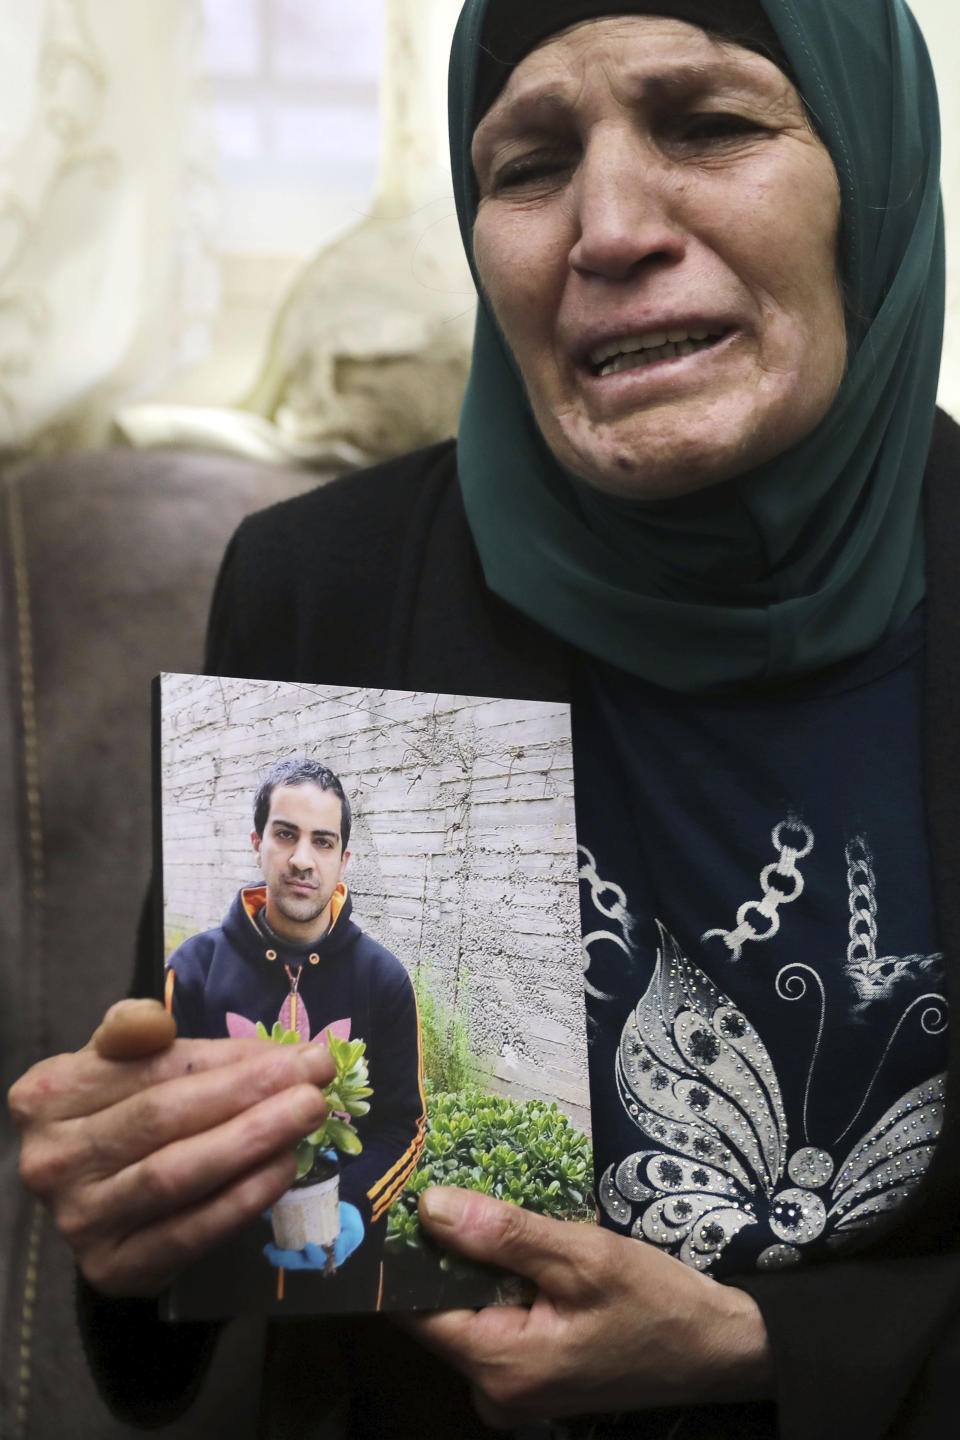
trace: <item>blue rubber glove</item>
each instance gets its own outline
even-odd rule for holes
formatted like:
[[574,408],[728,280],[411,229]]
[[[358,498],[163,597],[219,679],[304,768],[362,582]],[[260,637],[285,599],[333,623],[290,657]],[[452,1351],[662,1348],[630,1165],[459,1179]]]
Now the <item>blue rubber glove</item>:
[[[322,1246],[308,1243],[303,1250],[280,1250],[271,1242],[264,1247],[264,1255],[274,1267],[289,1270],[323,1270],[327,1263],[327,1253]],[[348,1202],[340,1201],[339,1206],[341,1232],[334,1243],[334,1259],[338,1268],[358,1248],[364,1237],[364,1226],[359,1210]]]

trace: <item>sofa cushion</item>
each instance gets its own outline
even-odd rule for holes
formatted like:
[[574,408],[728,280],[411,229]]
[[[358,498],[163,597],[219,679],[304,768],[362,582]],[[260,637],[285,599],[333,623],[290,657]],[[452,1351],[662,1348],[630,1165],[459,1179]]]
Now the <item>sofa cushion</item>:
[[[151,868],[150,681],[157,672],[201,669],[206,610],[220,556],[233,529],[245,514],[315,485],[324,477],[216,456],[118,449],[17,464],[0,477],[0,841],[7,889],[0,908],[0,1063],[4,1089],[37,1058],[83,1045],[107,1004],[125,993],[131,970],[136,927]],[[74,1440],[107,1440],[134,1433],[107,1415],[87,1374],[73,1317],[73,1268],[46,1215],[21,1188],[16,1173],[16,1140],[4,1107],[0,1136],[0,1431],[14,1440],[63,1434]],[[229,1326],[204,1394],[189,1417],[164,1433],[181,1438],[254,1434],[261,1333],[257,1322]]]

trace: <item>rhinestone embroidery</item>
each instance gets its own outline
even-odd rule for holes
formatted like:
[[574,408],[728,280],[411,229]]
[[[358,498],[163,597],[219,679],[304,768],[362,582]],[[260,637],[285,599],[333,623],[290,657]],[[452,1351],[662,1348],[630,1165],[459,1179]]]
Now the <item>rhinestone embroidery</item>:
[[[760,1251],[755,1264],[764,1271],[797,1263],[805,1247],[824,1237],[831,1246],[897,1206],[921,1178],[929,1163],[943,1118],[943,1076],[939,1076],[908,1091],[837,1163],[826,1149],[808,1144],[791,1153],[782,1095],[765,1045],[747,1019],[682,952],[663,926],[652,981],[624,1026],[618,1056],[617,1081],[621,1099],[640,1131],[661,1148],[638,1150],[607,1170],[599,1191],[605,1214],[636,1237],[658,1245],[698,1269],[709,1269],[741,1230],[765,1220],[773,1242]],[[785,1000],[802,996],[806,982],[781,971],[777,991]],[[924,1029],[940,1023],[945,1004],[939,996],[925,996]]]

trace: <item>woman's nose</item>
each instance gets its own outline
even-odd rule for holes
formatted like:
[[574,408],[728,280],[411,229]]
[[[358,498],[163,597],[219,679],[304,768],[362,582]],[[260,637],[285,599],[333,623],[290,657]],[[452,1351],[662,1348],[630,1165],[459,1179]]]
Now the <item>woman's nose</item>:
[[639,137],[618,133],[593,137],[583,156],[575,182],[577,237],[569,255],[572,267],[582,274],[620,281],[632,275],[637,267],[654,261],[673,262],[682,258],[685,246],[684,232],[674,209],[675,196],[661,158],[654,155]]

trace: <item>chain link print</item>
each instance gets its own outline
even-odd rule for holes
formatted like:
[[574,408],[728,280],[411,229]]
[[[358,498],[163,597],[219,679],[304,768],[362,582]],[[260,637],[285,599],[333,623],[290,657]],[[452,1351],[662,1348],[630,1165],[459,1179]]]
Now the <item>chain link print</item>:
[[[764,867],[760,874],[761,900],[745,902],[737,912],[735,929],[728,931],[718,928],[706,931],[701,938],[703,942],[713,937],[721,937],[736,962],[742,957],[743,946],[750,941],[763,942],[776,935],[780,927],[779,907],[797,900],[804,888],[804,879],[796,863],[810,855],[814,845],[814,835],[810,828],[792,815],[774,827],[770,837],[779,860]],[[749,917],[756,915],[765,923],[759,930]],[[800,844],[789,844],[791,838]]]
[[614,998],[595,988],[589,978],[591,958],[591,945],[598,941],[611,942],[629,955],[633,921],[627,907],[627,897],[622,888],[611,881],[603,880],[598,873],[596,860],[588,848],[580,843],[578,847],[580,880],[590,885],[590,900],[597,913],[613,923],[616,929],[600,928],[583,935],[582,943],[584,958],[584,982],[586,991],[595,998],[605,1000]]
[[874,962],[876,958],[877,924],[876,882],[872,854],[864,837],[855,837],[845,848],[850,917],[847,959],[849,965]]

